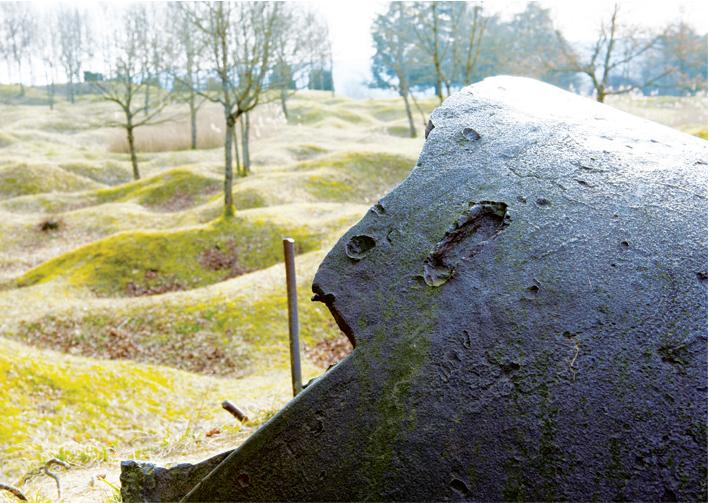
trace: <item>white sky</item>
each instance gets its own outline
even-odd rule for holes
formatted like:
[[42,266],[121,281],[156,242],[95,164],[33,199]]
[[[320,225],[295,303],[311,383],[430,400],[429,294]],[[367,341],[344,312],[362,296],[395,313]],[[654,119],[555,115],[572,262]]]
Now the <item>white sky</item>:
[[[336,92],[362,98],[365,91],[361,83],[369,78],[369,62],[373,52],[369,30],[375,14],[384,11],[388,2],[380,0],[320,0],[308,2],[323,15],[329,24],[333,47],[335,66],[334,72]],[[698,32],[707,33],[709,24],[709,3],[705,0],[620,0],[621,16],[635,24],[660,27],[670,21],[682,19],[693,25]],[[551,8],[557,27],[572,41],[593,40],[602,18],[612,10],[614,0],[538,0],[541,5]],[[489,12],[496,12],[504,16],[523,10],[528,0],[486,0],[483,7]]]

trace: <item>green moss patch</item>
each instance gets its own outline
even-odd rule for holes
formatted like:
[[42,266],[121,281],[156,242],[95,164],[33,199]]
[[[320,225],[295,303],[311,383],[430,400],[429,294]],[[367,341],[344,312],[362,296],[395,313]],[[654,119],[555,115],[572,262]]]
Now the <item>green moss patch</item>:
[[204,286],[271,265],[281,260],[282,254],[281,236],[287,232],[297,238],[301,252],[311,250],[319,244],[318,239],[298,229],[286,229],[265,221],[258,221],[236,217],[228,220],[220,219],[204,226],[168,232],[133,231],[120,233],[84,246],[55,258],[27,272],[17,282],[19,286],[29,286],[62,278],[73,286],[87,287],[102,296],[149,295]]
[[[287,339],[288,330],[287,305],[283,267],[279,265],[215,286],[213,291],[202,289],[165,295],[158,298],[147,297],[123,301],[111,306],[93,304],[91,309],[51,314],[32,321],[22,322],[13,330],[3,335],[40,347],[104,359],[126,359],[169,366],[200,373],[224,375],[246,375],[270,368],[287,366],[289,357]],[[326,342],[341,338],[341,333],[324,305],[310,301],[312,278],[322,255],[311,253],[298,258],[298,278],[299,312],[302,340],[308,348],[330,347]],[[314,356],[315,364],[324,364],[326,359]]]
[[[238,403],[254,418],[267,417],[277,407],[288,399],[289,381],[286,372],[257,376],[240,381],[201,376],[167,368],[122,361],[104,361],[72,356],[34,348],[0,338],[0,407],[0,458],[0,479],[17,485],[22,474],[55,457],[80,466],[135,457],[150,457],[180,450],[200,449],[221,441],[234,446],[258,425],[258,422],[240,427],[218,407],[222,399],[238,397]],[[205,432],[217,427],[221,433],[214,437],[206,437]]]
[[164,172],[152,177],[135,181],[113,188],[97,191],[97,202],[134,201],[147,207],[167,210],[178,210],[208,201],[209,197],[220,190],[222,183],[219,179],[196,174],[186,169],[176,168]]
[[328,105],[324,102],[317,102],[297,100],[293,100],[289,108],[288,119],[289,124],[299,124],[314,125],[329,119],[336,118],[346,123],[356,125],[362,125],[372,122],[372,117],[365,112],[356,111],[348,104],[340,104]]
[[73,192],[101,187],[98,183],[80,176],[65,171],[55,166],[19,163],[0,167],[0,199],[12,198],[18,196],[51,192]]
[[266,199],[265,195],[260,192],[260,191],[237,185],[237,186],[233,193],[234,202],[237,210],[241,210],[264,207],[268,205]]
[[686,133],[696,136],[705,140],[707,140],[708,137],[707,132],[707,128],[705,127],[696,127],[692,128],[685,129]]
[[306,188],[317,200],[326,201],[372,202],[405,178],[415,164],[415,159],[393,154],[370,152],[349,152],[338,155],[300,163],[296,169],[311,172],[307,178]]

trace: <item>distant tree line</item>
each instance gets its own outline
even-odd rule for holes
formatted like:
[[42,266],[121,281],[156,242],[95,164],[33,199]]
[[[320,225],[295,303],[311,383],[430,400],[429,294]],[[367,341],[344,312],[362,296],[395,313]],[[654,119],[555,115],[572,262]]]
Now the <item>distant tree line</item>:
[[[334,92],[332,51],[327,24],[304,3],[243,1],[239,2],[177,2],[133,3],[119,10],[103,4],[100,19],[93,19],[87,11],[58,4],[40,13],[28,2],[0,2],[0,58],[5,62],[10,82],[19,82],[19,96],[26,94],[23,82],[29,73],[31,82],[44,81],[50,108],[54,108],[59,81],[63,83],[67,100],[73,104],[82,75],[86,87],[120,109],[120,118],[103,125],[121,128],[125,131],[134,178],[141,178],[135,144],[135,129],[169,120],[168,105],[184,103],[189,110],[192,148],[197,148],[197,111],[207,101],[221,105],[224,118],[224,202],[226,215],[233,215],[232,187],[234,176],[247,176],[250,172],[250,112],[263,103],[279,101],[284,115],[288,117],[288,99],[296,90],[306,88]],[[100,71],[86,65],[96,65],[99,60]],[[38,77],[35,72],[38,67],[44,73]]]
[[[233,213],[232,186],[234,177],[250,174],[250,115],[258,105],[278,101],[287,119],[289,97],[300,88],[334,91],[332,50],[327,24],[304,4],[293,2],[173,2],[135,3],[118,10],[104,4],[92,15],[78,7],[56,4],[39,12],[30,2],[0,2],[0,60],[4,61],[9,81],[18,83],[18,96],[25,96],[23,81],[43,82],[49,107],[53,108],[60,88],[71,104],[79,93],[93,92],[117,106],[121,119],[105,124],[124,129],[135,179],[141,177],[135,145],[135,129],[167,120],[180,103],[189,111],[192,149],[197,148],[197,112],[206,101],[220,105],[224,119],[224,203],[227,216]],[[392,89],[403,98],[411,136],[417,136],[415,115],[425,118],[416,96],[432,91],[441,101],[455,90],[493,74],[513,74],[529,76],[576,90],[591,88],[599,101],[612,94],[634,92],[681,95],[707,92],[707,36],[696,33],[687,23],[673,23],[657,31],[641,29],[625,21],[617,5],[599,28],[597,39],[587,47],[571,43],[555,27],[550,11],[533,2],[507,20],[485,10],[482,2],[390,2],[385,11],[375,17],[371,29],[374,50],[371,87]]]
[[550,10],[530,1],[524,10],[507,19],[486,12],[482,2],[390,2],[386,10],[375,17],[371,29],[375,53],[371,60],[372,87],[394,90],[402,97],[412,138],[417,135],[413,108],[417,106],[416,93],[433,91],[440,101],[455,90],[492,75],[508,74],[529,76],[578,91],[589,86],[597,100],[602,102],[608,95],[628,93],[686,95],[707,92],[707,34],[699,35],[686,23],[670,23],[661,30],[642,29],[623,20],[621,9],[616,4],[599,28],[596,40],[589,46],[570,43],[555,27]]

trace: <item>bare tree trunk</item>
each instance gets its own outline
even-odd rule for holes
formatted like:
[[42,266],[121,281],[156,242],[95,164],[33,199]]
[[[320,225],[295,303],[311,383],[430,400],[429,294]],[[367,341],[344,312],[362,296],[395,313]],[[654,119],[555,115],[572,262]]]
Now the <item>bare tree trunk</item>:
[[329,54],[330,70],[331,92],[331,97],[335,97],[334,75],[334,72],[333,67],[334,69],[333,60],[332,49],[330,46]]
[[21,79],[22,79],[21,63],[18,63],[18,77],[20,89],[20,93],[19,96],[24,98],[25,94],[25,89]]
[[195,94],[192,88],[190,90],[189,108],[190,112],[191,143],[191,150],[197,150],[197,109],[195,103]]
[[443,84],[441,64],[439,51],[438,20],[436,2],[431,3],[433,26],[433,60],[436,77],[436,82],[435,86],[436,94],[439,99],[439,103],[443,103],[443,98],[442,90]]
[[132,167],[134,180],[139,180],[140,176],[135,146],[134,133],[134,127],[132,124],[132,118],[130,114],[126,114],[127,118],[126,129],[127,137],[129,148]]
[[225,146],[225,168],[224,191],[224,198],[225,208],[224,213],[226,217],[230,217],[234,215],[234,207],[232,190],[233,184],[232,155],[232,146],[234,138],[235,119],[232,114],[229,114],[226,119]]
[[411,98],[421,117],[422,122],[424,130],[427,126],[427,122],[428,124],[427,118],[424,113],[418,102],[413,94],[410,94]]
[[73,77],[71,74],[69,77],[67,89],[68,93],[68,96],[70,103],[74,104],[75,102],[75,93],[74,88]]
[[[144,115],[147,115],[149,110],[150,98],[150,82],[148,82],[146,86],[145,87],[145,94],[144,111],[143,109]],[[148,79],[149,80],[149,76]]]
[[413,139],[417,136],[417,132],[415,127],[412,113],[408,98],[408,91],[401,94],[404,101],[407,117],[409,123],[410,135]]
[[606,92],[604,87],[599,85],[596,89],[596,100],[601,103],[605,103],[604,102],[606,96]]
[[45,81],[48,82],[47,87],[47,91],[48,103],[50,110],[54,110],[54,101],[55,87],[53,78],[49,83],[49,77],[45,68]]
[[243,170],[242,175],[247,176],[250,172],[250,161],[249,144],[250,126],[249,113],[244,113],[240,118],[242,138],[242,150]]
[[286,87],[282,87],[281,89],[280,96],[282,111],[286,120],[288,119],[287,101],[288,95],[288,91]]
[[238,177],[242,177],[242,170],[241,161],[238,144],[237,133],[237,129],[236,124],[233,130],[233,141],[234,151],[236,166],[236,173]]

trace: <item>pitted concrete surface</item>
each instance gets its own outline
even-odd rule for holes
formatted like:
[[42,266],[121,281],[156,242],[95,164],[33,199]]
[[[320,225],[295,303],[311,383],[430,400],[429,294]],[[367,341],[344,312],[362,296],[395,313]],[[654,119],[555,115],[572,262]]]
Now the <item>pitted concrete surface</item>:
[[[274,500],[651,500],[680,501],[706,499],[707,459],[707,142],[529,79],[498,76],[457,92],[433,113],[424,149],[410,176],[382,200],[336,244],[319,269],[313,287],[317,299],[326,303],[356,350],[308,388],[240,447],[220,460],[186,497],[187,501]],[[145,490],[145,499],[161,499],[160,494]]]

